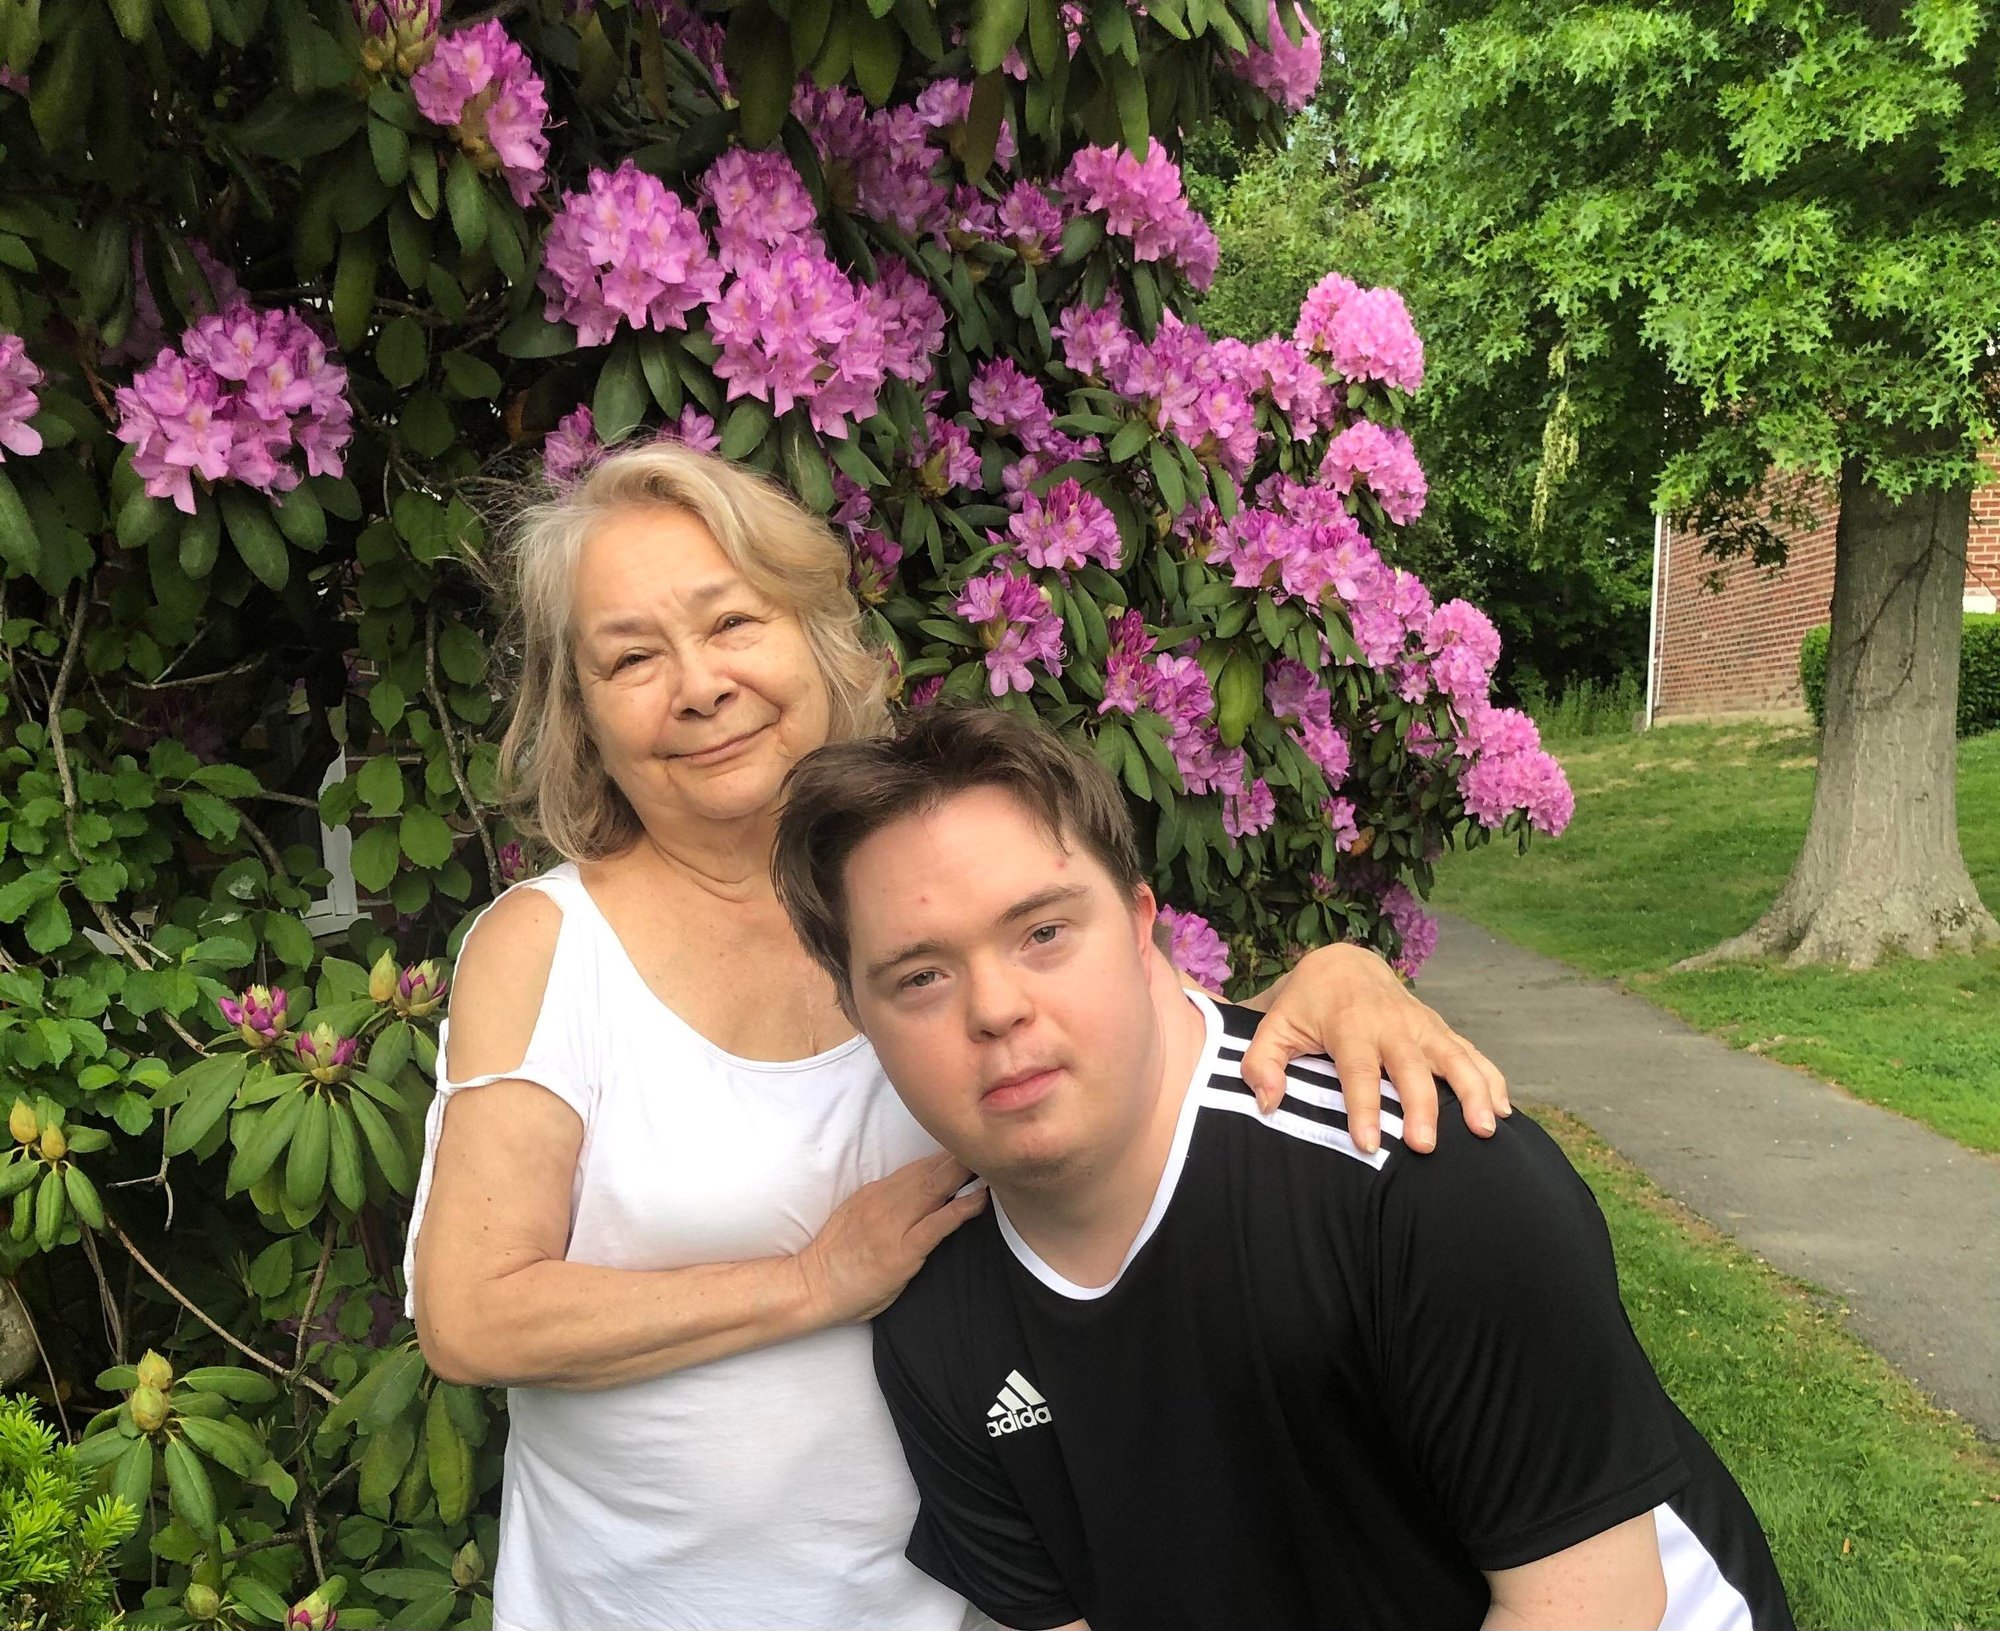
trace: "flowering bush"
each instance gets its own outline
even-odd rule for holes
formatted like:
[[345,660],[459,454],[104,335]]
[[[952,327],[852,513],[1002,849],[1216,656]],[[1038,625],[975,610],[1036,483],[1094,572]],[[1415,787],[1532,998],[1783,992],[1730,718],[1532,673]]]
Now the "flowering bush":
[[948,699],[1035,710],[1087,746],[1127,787],[1181,966],[1241,991],[1302,945],[1354,937],[1417,969],[1435,934],[1419,903],[1447,847],[1563,825],[1568,790],[1523,717],[1489,706],[1493,627],[1392,565],[1427,484],[1400,419],[1423,352],[1396,294],[1328,278],[1284,335],[1214,342],[1184,312],[1215,266],[1215,240],[1182,191],[1173,107],[1210,107],[1245,135],[1273,134],[1310,84],[1318,36],[1268,0],[867,8],[532,3],[455,28],[433,0],[355,0],[354,9],[114,5],[109,35],[73,0],[0,40],[31,89],[0,93],[0,145],[46,184],[0,202],[0,645],[0,1053],[16,1095],[0,1175],[0,1268],[30,1293],[82,1463],[142,1515],[114,1560],[129,1610],[154,1625],[484,1625],[501,1439],[496,1401],[428,1374],[401,1313],[397,1264],[453,948],[473,909],[537,864],[494,807],[503,678],[490,671],[486,518],[519,501],[524,469],[560,486],[621,438],[670,435],[772,472],[852,542],[852,580],[906,710]]

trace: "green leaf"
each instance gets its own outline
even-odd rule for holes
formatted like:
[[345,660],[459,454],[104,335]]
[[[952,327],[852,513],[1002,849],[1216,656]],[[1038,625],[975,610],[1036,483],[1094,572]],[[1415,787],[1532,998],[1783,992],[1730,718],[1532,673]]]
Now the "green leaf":
[[372,815],[385,816],[401,812],[406,790],[401,770],[393,754],[384,753],[371,758],[362,768],[357,777],[358,790]]
[[592,401],[592,413],[596,435],[607,445],[614,445],[637,427],[643,415],[649,394],[635,344],[627,338],[616,346],[600,371]]
[[796,495],[817,514],[827,514],[833,509],[835,497],[830,475],[818,444],[800,415],[787,415],[781,433],[781,446],[788,478]]
[[290,559],[286,543],[274,521],[267,499],[230,483],[219,490],[222,511],[233,545],[254,575],[273,590],[283,589],[289,577]]
[[469,1509],[472,1496],[472,1452],[452,1419],[443,1386],[434,1387],[427,1405],[424,1434],[430,1481],[437,1500],[439,1520],[449,1526],[462,1520]]
[[181,1418],[179,1425],[187,1440],[212,1460],[244,1478],[252,1477],[269,1457],[262,1443],[243,1423],[229,1419],[211,1419],[189,1415]]
[[442,817],[426,807],[409,810],[402,818],[399,835],[402,852],[415,865],[430,869],[441,868],[451,857],[454,834]]
[[235,1101],[250,1057],[247,1053],[231,1052],[213,1054],[175,1079],[175,1084],[186,1094],[175,1111],[163,1142],[163,1155],[169,1158],[189,1151],[198,1145]]
[[236,1148],[228,1169],[226,1191],[233,1195],[251,1187],[268,1172],[293,1135],[305,1111],[306,1094],[295,1090],[263,1110],[245,1112],[238,1118],[234,1132]]
[[1134,420],[1125,424],[1113,439],[1108,450],[1108,458],[1113,462],[1124,462],[1130,460],[1154,436],[1154,428],[1149,421]]
[[291,543],[308,550],[317,550],[326,542],[327,530],[324,508],[310,487],[303,483],[276,500],[275,513],[279,529]]
[[357,882],[368,894],[379,894],[388,888],[400,864],[400,852],[396,826],[383,822],[369,826],[354,838],[349,864]]
[[286,1199],[294,1210],[303,1212],[319,1204],[325,1185],[330,1137],[330,1104],[325,1094],[308,1091],[305,1095],[305,1108],[288,1147],[284,1189]]
[[972,67],[975,73],[984,74],[996,69],[1020,37],[1028,15],[1028,0],[975,0],[968,40]]
[[341,346],[348,350],[358,349],[365,336],[373,314],[378,263],[378,253],[371,233],[359,232],[342,236],[333,290],[332,305],[336,334]]
[[121,546],[130,549],[144,548],[162,530],[176,513],[170,504],[150,496],[141,488],[135,490],[118,509],[115,531]]
[[870,105],[880,107],[887,103],[894,89],[901,65],[903,37],[899,30],[881,17],[850,12],[852,35],[852,69],[855,81]]
[[447,676],[456,684],[466,686],[476,685],[485,677],[488,655],[485,643],[474,629],[462,623],[450,623],[440,631],[438,642],[438,658]]
[[752,149],[770,146],[776,140],[788,114],[793,84],[789,49],[774,48],[786,39],[786,25],[763,0],[751,0],[731,12],[725,44],[725,63],[739,103],[741,140]]
[[454,231],[463,249],[470,255],[480,249],[486,241],[488,221],[484,184],[467,156],[460,152],[452,158],[446,180],[445,200]]
[[64,1184],[57,1172],[51,1168],[45,1170],[34,1197],[33,1216],[33,1234],[37,1244],[44,1253],[53,1249],[67,1216],[67,1202]]
[[199,54],[206,55],[212,43],[212,27],[208,0],[162,0],[162,7],[184,40]]
[[41,544],[33,524],[14,484],[4,470],[0,470],[0,557],[17,575],[32,576],[40,569],[42,555]]
[[389,1515],[389,1502],[416,1447],[417,1423],[406,1419],[397,1419],[369,1434],[361,1457],[356,1499],[362,1510],[386,1519]]
[[497,337],[496,346],[503,355],[517,358],[538,359],[567,354],[577,349],[576,334],[573,327],[565,323],[551,323],[532,310],[510,320]]
[[186,1441],[179,1437],[169,1437],[165,1444],[164,1456],[171,1509],[201,1537],[212,1538],[216,1528],[216,1507],[212,1484],[200,1461]]
[[408,175],[410,161],[410,136],[399,127],[384,120],[370,117],[367,128],[370,151],[377,175],[385,186],[395,187]]
[[68,944],[73,934],[72,920],[59,896],[51,895],[30,914],[24,929],[25,937],[30,948],[39,953],[53,953]]
[[191,1369],[178,1377],[181,1383],[197,1391],[218,1395],[238,1403],[253,1404],[266,1403],[278,1396],[277,1382],[264,1373],[237,1366],[208,1366]]
[[197,498],[197,509],[182,525],[178,548],[178,557],[182,570],[190,579],[204,579],[211,573],[219,552],[221,528],[220,511],[211,498]]
[[331,1105],[328,1173],[334,1194],[340,1205],[351,1211],[358,1211],[366,1200],[365,1171],[362,1160],[360,1134],[350,1106],[342,1100]]
[[469,351],[448,352],[444,359],[444,372],[450,389],[462,398],[477,400],[490,399],[499,396],[503,383],[500,374],[484,359]]
[[23,1152],[17,1152],[0,1167],[0,1200],[9,1199],[23,1190],[36,1179],[43,1169],[42,1163]]
[[63,1176],[69,1204],[83,1223],[92,1229],[101,1231],[105,1224],[104,1213],[96,1189],[78,1165],[72,1162],[65,1164]]
[[724,459],[742,459],[762,443],[772,424],[772,415],[763,404],[747,398],[739,401],[721,430],[719,451]]
[[397,317],[385,327],[376,345],[377,365],[386,381],[399,388],[406,388],[422,377],[427,366],[428,352],[424,330],[414,317],[405,314]]
[[380,1109],[366,1097],[351,1096],[348,1102],[377,1167],[393,1190],[406,1195],[410,1190],[412,1175],[407,1154]]
[[113,1466],[108,1485],[109,1493],[127,1502],[134,1511],[142,1513],[146,1510],[153,1484],[155,1469],[155,1447],[150,1437],[140,1436],[128,1442]]

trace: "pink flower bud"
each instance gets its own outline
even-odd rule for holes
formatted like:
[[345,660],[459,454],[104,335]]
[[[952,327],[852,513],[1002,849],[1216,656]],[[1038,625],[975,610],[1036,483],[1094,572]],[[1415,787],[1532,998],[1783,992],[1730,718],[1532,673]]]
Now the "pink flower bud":
[[500,874],[503,883],[511,884],[527,874],[527,860],[522,844],[510,841],[499,846],[497,857]]
[[394,1005],[398,1012],[413,1017],[425,1017],[435,1012],[442,1003],[448,983],[439,963],[434,959],[404,968],[397,982]]
[[277,1046],[285,1034],[288,996],[284,989],[253,985],[245,990],[240,999],[219,998],[218,1005],[225,1018],[236,1027],[246,1044],[261,1051]]
[[342,1038],[328,1025],[321,1023],[309,1033],[301,1033],[295,1041],[295,1050],[301,1069],[320,1083],[331,1084],[344,1080],[358,1053],[358,1041],[353,1038]]
[[328,1600],[326,1591],[324,1587],[293,1604],[284,1622],[286,1631],[335,1631],[338,1621],[337,1612]]

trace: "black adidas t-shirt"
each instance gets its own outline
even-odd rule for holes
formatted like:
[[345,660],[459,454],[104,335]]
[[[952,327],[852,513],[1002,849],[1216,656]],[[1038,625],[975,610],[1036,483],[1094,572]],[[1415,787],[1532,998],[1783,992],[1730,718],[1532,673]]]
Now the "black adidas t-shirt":
[[1037,1631],[1083,1617],[1097,1631],[1475,1628],[1490,1604],[1482,1571],[1530,1563],[1652,1509],[1671,1596],[1664,1627],[1789,1629],[1785,1596],[1755,1517],[1726,1470],[1662,1390],[1621,1309],[1607,1231],[1590,1192],[1546,1134],[1520,1113],[1479,1141],[1447,1097],[1433,1155],[1403,1154],[1394,1099],[1385,1099],[1383,1151],[1365,1158],[1348,1138],[1337,1076],[1324,1059],[1296,1064],[1282,1110],[1260,1118],[1238,1063],[1258,1015],[1200,1000],[1211,1030],[1153,1209],[1120,1276],[1102,1291],[1073,1287],[1038,1259],[995,1208],[949,1237],[874,1328],[877,1370],[923,1500],[907,1555],[1006,1626]]

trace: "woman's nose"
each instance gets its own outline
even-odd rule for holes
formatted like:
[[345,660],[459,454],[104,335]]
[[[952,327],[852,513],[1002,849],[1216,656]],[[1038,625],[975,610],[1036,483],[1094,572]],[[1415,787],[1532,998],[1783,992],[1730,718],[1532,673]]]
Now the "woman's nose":
[[707,716],[713,714],[737,687],[725,668],[715,662],[704,652],[697,650],[684,656],[677,677],[675,704],[676,712],[682,715]]

